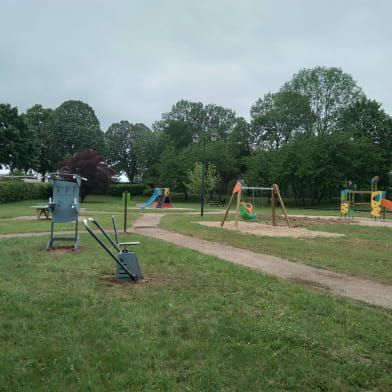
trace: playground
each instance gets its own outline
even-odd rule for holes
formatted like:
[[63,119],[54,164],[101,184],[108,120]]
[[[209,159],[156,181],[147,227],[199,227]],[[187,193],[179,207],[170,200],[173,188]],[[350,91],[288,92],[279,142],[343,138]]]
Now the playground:
[[[227,208],[206,206],[205,217],[199,218],[198,203],[172,203],[177,209],[139,209],[144,200],[131,198],[127,220],[127,233],[123,232],[123,200],[114,197],[92,196],[81,204],[78,221],[94,217],[114,240],[112,216],[116,218],[121,242],[141,242],[135,249],[144,280],[116,282],[116,264],[81,224],[79,249],[73,250],[73,244],[56,242],[50,250],[44,250],[50,237],[51,221],[37,218],[34,206],[46,200],[11,203],[0,206],[0,239],[3,255],[0,267],[3,323],[0,390],[42,390],[42,385],[50,385],[50,390],[126,390],[267,390],[330,391],[390,390],[392,383],[389,364],[391,360],[392,280],[390,255],[392,219],[376,220],[359,213],[353,218],[341,217],[337,206],[335,213],[290,208],[286,206],[290,227],[280,206],[276,206],[275,227],[272,222],[270,205],[253,203],[254,220],[239,219],[235,228],[236,202],[228,215],[223,228],[221,222]],[[75,222],[56,223],[55,235],[70,236],[74,231]],[[288,236],[298,230],[325,234]]]

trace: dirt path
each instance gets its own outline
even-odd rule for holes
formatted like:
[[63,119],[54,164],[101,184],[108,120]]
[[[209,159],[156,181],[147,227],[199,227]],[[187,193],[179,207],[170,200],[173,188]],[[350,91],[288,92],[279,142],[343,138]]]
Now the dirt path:
[[133,224],[134,231],[143,235],[161,240],[217,257],[221,259],[301,284],[320,290],[343,296],[392,309],[392,286],[374,281],[331,271],[315,268],[298,263],[291,262],[281,258],[257,253],[222,244],[199,239],[168,231],[159,228],[159,221],[165,214],[145,214]]

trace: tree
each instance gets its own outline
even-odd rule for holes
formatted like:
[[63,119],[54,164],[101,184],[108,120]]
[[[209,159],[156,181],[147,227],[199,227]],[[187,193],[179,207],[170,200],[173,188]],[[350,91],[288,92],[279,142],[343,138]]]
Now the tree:
[[51,168],[49,162],[49,156],[50,146],[48,142],[49,137],[48,133],[48,129],[46,125],[53,111],[52,109],[47,108],[43,108],[42,105],[36,104],[27,110],[25,114],[22,114],[22,117],[29,131],[36,135],[39,145],[38,159],[38,163],[37,170],[42,174],[44,174]]
[[383,111],[380,104],[375,101],[364,98],[354,103],[343,111],[339,125],[339,132],[348,134],[355,146],[354,169],[352,180],[355,185],[360,189],[369,186],[369,180],[375,175],[380,175],[380,182],[379,186],[384,186],[388,184],[388,174],[392,168],[392,118]]
[[15,169],[19,169],[27,171],[30,169],[36,169],[38,165],[37,156],[38,156],[39,146],[38,139],[34,131],[33,131],[27,127],[22,118],[18,113],[18,109],[8,104],[0,104],[0,165],[4,165],[9,166],[11,170]]
[[168,187],[175,192],[183,192],[186,199],[188,196],[188,191],[185,185],[186,179],[186,172],[189,167],[189,157],[184,151],[186,150],[176,151],[171,145],[160,155],[158,170],[159,174],[159,178],[158,182],[160,187]]
[[128,178],[130,182],[139,182],[139,180],[142,176],[145,169],[141,164],[146,161],[143,157],[144,149],[144,142],[148,142],[148,135],[152,132],[143,124],[132,124],[127,121],[120,121],[119,123],[115,123],[110,126],[105,134],[105,138],[108,152],[107,153],[108,161],[117,172],[124,172]]
[[351,75],[344,73],[341,69],[333,67],[329,68],[319,66],[311,69],[302,69],[288,82],[280,89],[280,92],[294,92],[306,97],[309,101],[310,106],[312,113],[316,116],[316,120],[313,125],[313,132],[316,134],[325,133],[329,133],[333,131],[338,121],[342,110],[364,97],[364,93],[354,80]]
[[313,205],[317,205],[322,199],[334,196],[339,195],[340,190],[346,187],[353,175],[354,169],[355,146],[348,135],[344,134],[322,134],[320,135],[299,135],[291,142],[280,149],[279,154],[280,163],[279,168],[281,182],[290,185],[296,200],[302,199],[303,204],[306,198],[310,198]]
[[55,169],[58,162],[73,156],[75,153],[80,152],[86,149],[91,149],[103,153],[104,151],[104,135],[100,128],[99,122],[92,108],[88,105],[80,101],[70,100],[63,103],[57,108],[53,112],[49,118],[46,127],[47,143],[49,147],[48,156],[48,165],[51,169]]
[[[223,183],[220,189],[220,193],[225,192],[230,181],[235,178],[239,178],[242,174],[246,172],[247,164],[247,160],[253,152],[251,137],[250,125],[244,118],[240,117],[236,121],[235,127],[228,137],[224,147],[224,151],[218,149],[217,153],[218,157],[224,155],[228,158],[222,167],[215,159],[214,162],[216,164]],[[218,148],[220,147],[220,142],[218,139]],[[215,144],[214,149],[215,151]]]
[[271,93],[265,95],[263,99],[259,98],[251,109],[251,136],[254,145],[262,146],[268,149],[277,148],[293,139],[297,133],[309,133],[316,116],[312,112],[308,97],[294,91],[281,91],[273,94]]
[[[187,171],[187,178],[188,182],[186,186],[192,194],[200,194],[202,187],[202,173],[203,167],[201,162],[195,162],[193,169]],[[216,168],[213,164],[207,164],[205,169],[204,182],[205,198],[205,202],[208,202],[209,197],[211,193],[216,187],[219,180],[219,176],[217,175]]]
[[230,109],[225,108],[213,104],[205,105],[199,102],[193,102],[181,100],[172,107],[171,111],[162,115],[162,120],[154,124],[154,129],[166,135],[176,148],[182,148],[192,143],[192,136],[195,132],[201,136],[206,136],[216,131],[220,139],[225,140],[234,128],[236,121],[235,112]]
[[86,196],[94,192],[106,193],[108,187],[113,180],[114,171],[106,164],[102,155],[95,151],[88,149],[75,154],[74,156],[67,160],[59,163],[59,169],[66,173],[77,174],[87,179],[87,181],[82,181],[81,190],[80,189],[81,202],[83,202]]

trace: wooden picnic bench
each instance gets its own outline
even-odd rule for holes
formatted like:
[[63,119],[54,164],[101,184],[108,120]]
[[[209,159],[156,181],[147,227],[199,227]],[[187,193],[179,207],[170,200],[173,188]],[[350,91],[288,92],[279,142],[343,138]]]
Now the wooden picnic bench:
[[50,219],[48,205],[38,205],[34,206],[31,206],[31,208],[35,208],[37,213],[37,219],[41,219],[42,214],[44,217],[45,215],[45,219],[48,220]]
[[209,202],[209,205],[212,206],[222,206],[222,208],[225,204],[225,200],[213,200]]

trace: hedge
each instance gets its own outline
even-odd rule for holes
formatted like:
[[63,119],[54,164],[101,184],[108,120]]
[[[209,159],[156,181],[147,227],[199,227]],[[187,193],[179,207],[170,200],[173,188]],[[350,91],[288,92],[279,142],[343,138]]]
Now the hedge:
[[52,192],[52,187],[50,183],[31,183],[20,181],[0,181],[0,203],[5,203],[23,200],[36,199],[47,199],[51,196]]
[[110,185],[108,194],[112,196],[117,196],[121,197],[123,192],[127,191],[129,192],[131,196],[142,195],[143,195],[146,190],[148,191],[151,190],[151,194],[152,194],[152,190],[151,189],[148,185],[144,184],[136,184],[121,183],[117,184],[114,184]]

